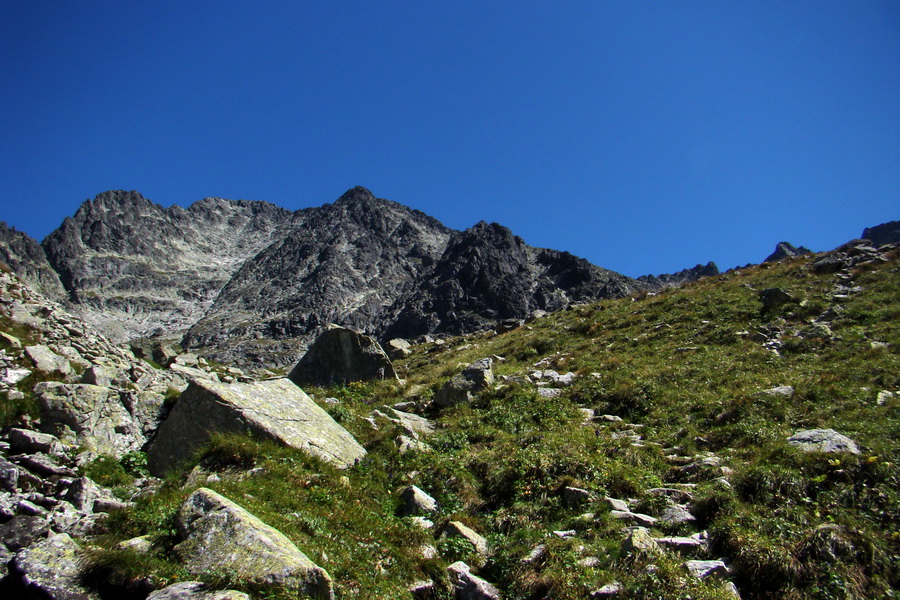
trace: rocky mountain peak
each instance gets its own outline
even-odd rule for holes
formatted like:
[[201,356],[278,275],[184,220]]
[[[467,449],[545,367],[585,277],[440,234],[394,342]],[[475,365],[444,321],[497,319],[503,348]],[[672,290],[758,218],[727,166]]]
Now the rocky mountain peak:
[[363,204],[375,202],[376,198],[372,192],[366,188],[361,186],[356,186],[346,191],[335,203],[337,205]]
[[803,246],[797,247],[788,242],[778,242],[775,249],[763,262],[775,262],[784,259],[803,255],[811,253],[811,250]]

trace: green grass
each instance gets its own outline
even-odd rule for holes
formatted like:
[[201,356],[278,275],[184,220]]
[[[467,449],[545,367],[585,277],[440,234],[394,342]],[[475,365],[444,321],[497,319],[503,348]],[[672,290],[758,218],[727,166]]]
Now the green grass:
[[[696,483],[691,510],[699,520],[697,527],[657,525],[653,534],[688,534],[700,527],[709,530],[712,558],[728,558],[743,599],[890,598],[900,583],[900,401],[875,402],[880,390],[900,391],[900,271],[896,255],[889,262],[857,268],[852,282],[864,290],[840,302],[842,310],[831,322],[833,337],[815,329],[812,320],[831,307],[835,276],[812,274],[809,258],[747,268],[654,295],[592,304],[557,313],[502,335],[483,333],[420,346],[396,365],[407,383],[373,382],[306,390],[366,447],[370,455],[356,467],[341,472],[295,451],[240,438],[218,438],[191,464],[220,477],[212,484],[183,473],[168,480],[160,492],[111,519],[107,544],[145,533],[155,537],[158,550],[147,558],[111,550],[97,554],[95,562],[125,580],[151,572],[161,582],[185,576],[166,556],[175,540],[172,518],[180,502],[201,484],[226,495],[284,533],[332,575],[339,597],[401,598],[413,580],[433,578],[448,599],[445,566],[465,556],[510,599],[577,599],[614,580],[622,584],[621,598],[729,598],[720,581],[693,580],[673,551],[655,559],[628,557],[619,550],[625,534],[601,499],[605,496],[634,499],[632,506],[653,513],[664,504],[647,489],[680,483]],[[559,372],[575,371],[579,379],[557,399],[541,399],[530,386],[506,385],[479,395],[473,402],[430,414],[438,429],[424,440],[434,451],[400,456],[394,441],[401,430],[385,421],[376,430],[365,420],[373,409],[409,398],[425,402],[464,364],[493,355],[495,375],[522,375],[540,359]],[[436,530],[451,520],[461,520],[488,538],[493,552],[478,561],[457,543],[417,529],[395,515],[398,491],[415,483],[437,499]],[[861,456],[805,454],[787,445],[786,438],[799,429],[830,427],[856,440]],[[730,471],[726,485],[721,468],[687,470],[665,455],[690,456],[713,452]],[[756,289],[783,287],[797,301],[763,312]],[[581,507],[564,507],[560,492],[567,484],[589,490],[596,501]],[[778,356],[753,339],[760,332],[780,331],[781,349]],[[622,417],[623,423],[584,423],[580,409]],[[767,397],[758,392],[781,384],[795,387],[793,399]],[[546,556],[531,565],[520,562],[538,544],[546,544]],[[424,559],[417,551],[423,543],[439,549],[438,559]],[[637,424],[643,445],[633,445],[625,435]],[[558,539],[553,530],[575,530],[574,539]],[[588,556],[594,566],[578,566]]]

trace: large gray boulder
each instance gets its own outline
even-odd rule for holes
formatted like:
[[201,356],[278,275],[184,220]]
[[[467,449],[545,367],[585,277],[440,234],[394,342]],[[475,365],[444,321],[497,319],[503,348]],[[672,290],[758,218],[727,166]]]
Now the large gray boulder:
[[34,388],[41,414],[41,429],[54,435],[67,445],[84,446],[97,453],[119,456],[131,451],[139,450],[147,442],[142,429],[123,403],[120,393],[109,388],[86,384],[67,384],[56,382],[38,383]]
[[206,488],[200,488],[190,495],[180,508],[176,521],[179,534],[183,540],[173,550],[191,574],[228,574],[257,585],[287,588],[320,599],[333,599],[332,579],[324,569],[316,565],[285,536],[230,500]]
[[264,439],[271,439],[288,446],[304,450],[342,468],[349,466],[365,456],[366,452],[353,436],[337,423],[299,388],[285,378],[247,384],[226,384],[210,381],[195,380],[189,385],[159,429],[158,434],[148,450],[148,466],[152,474],[161,475],[185,461],[215,433],[245,433]]
[[389,358],[377,341],[373,338],[348,328],[331,325],[326,331],[319,335],[289,375],[289,379],[298,385],[313,384],[324,384],[390,378],[396,379],[397,375]]

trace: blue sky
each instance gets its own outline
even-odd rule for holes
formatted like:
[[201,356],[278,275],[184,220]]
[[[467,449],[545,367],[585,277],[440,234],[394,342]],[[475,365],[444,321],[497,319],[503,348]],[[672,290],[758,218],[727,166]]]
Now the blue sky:
[[0,218],[40,239],[87,199],[106,189],[135,189],[162,205],[187,204],[207,196],[265,200],[293,209],[330,203],[355,184],[426,213],[459,230],[484,219],[506,225],[532,245],[562,249],[628,275],[669,272],[713,259],[722,269],[763,259],[781,239],[824,251],[860,234],[864,227],[900,218],[900,2],[893,0],[586,2],[287,2],[179,1],[133,2],[0,0]]

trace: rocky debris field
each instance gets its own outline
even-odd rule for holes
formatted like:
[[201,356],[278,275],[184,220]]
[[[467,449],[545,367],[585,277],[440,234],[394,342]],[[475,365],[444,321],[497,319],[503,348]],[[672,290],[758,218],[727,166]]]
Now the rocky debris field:
[[249,372],[153,341],[118,345],[7,270],[0,273],[0,593],[9,598],[400,598],[431,599],[648,598],[887,598],[900,584],[900,495],[900,335],[898,246],[857,239],[829,253],[800,255],[719,275],[679,288],[505,320],[495,329],[468,335],[391,340],[386,354],[374,339],[347,328],[331,327],[288,369]]

